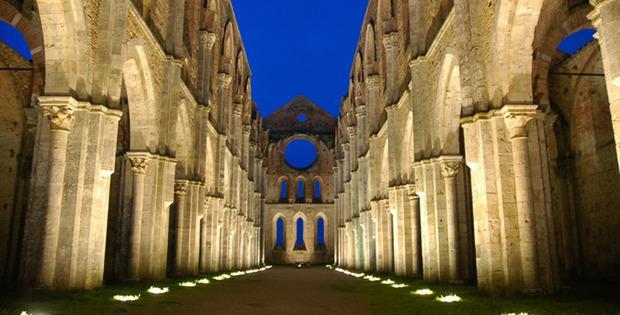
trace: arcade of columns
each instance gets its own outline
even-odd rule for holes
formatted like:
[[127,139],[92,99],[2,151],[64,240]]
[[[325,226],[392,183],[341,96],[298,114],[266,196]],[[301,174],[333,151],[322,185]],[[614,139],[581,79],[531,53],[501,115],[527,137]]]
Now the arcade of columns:
[[15,115],[1,125],[3,150],[13,152],[2,172],[2,187],[17,187],[2,201],[7,203],[0,217],[0,283],[4,286],[74,289],[98,287],[106,280],[159,280],[169,275],[180,276],[258,266],[263,263],[262,236],[261,232],[266,170],[262,160],[268,137],[251,96],[251,75],[230,1],[207,1],[47,0],[43,1],[0,1],[0,19],[20,30],[31,48],[33,59],[31,65],[2,43],[0,51],[7,67],[33,66],[33,72],[26,77],[20,72],[1,72],[3,113]]
[[[620,140],[620,0],[590,1],[494,1],[482,3],[467,1],[424,1],[370,0],[352,68],[349,92],[343,102],[339,119],[334,177],[336,216],[336,264],[348,268],[420,278],[437,283],[476,283],[481,290],[497,294],[554,292],[561,284],[578,278],[619,281],[620,241],[614,237],[614,226],[620,223],[620,209],[614,197],[620,190],[619,160]],[[572,56],[558,51],[557,46],[567,36],[582,29],[596,29],[595,39]]]

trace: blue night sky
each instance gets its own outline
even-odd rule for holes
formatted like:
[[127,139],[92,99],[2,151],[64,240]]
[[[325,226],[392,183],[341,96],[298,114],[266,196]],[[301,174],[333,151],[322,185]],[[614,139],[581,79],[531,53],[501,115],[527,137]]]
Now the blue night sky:
[[346,94],[349,81],[349,74],[367,5],[367,0],[316,0],[312,1],[254,0],[232,0],[240,30],[245,46],[252,72],[252,94],[263,116],[267,116],[297,96],[303,94],[337,118],[341,97]]

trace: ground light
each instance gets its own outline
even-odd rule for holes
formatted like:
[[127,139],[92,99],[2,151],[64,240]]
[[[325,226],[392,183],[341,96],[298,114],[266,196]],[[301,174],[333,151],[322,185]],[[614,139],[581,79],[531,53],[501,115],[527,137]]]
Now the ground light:
[[409,286],[406,284],[402,284],[402,283],[400,284],[393,284],[392,287],[395,288],[399,289],[400,288],[405,288]]
[[202,279],[200,279],[196,281],[199,284],[208,284],[211,282],[206,278]]
[[128,302],[137,301],[142,296],[139,294],[137,295],[116,295],[113,297],[113,301],[114,300],[122,302]]
[[179,286],[184,287],[195,287],[196,285],[196,283],[195,282],[191,282],[187,281],[189,282],[182,282],[178,284]]
[[393,280],[389,279],[385,280],[380,283],[387,285],[391,285],[396,283]]
[[453,294],[452,295],[442,296],[436,298],[436,300],[441,302],[448,303],[459,302],[463,300],[458,296]]
[[155,294],[162,294],[167,293],[169,292],[169,288],[167,287],[162,288],[151,286],[147,291],[148,293]]
[[530,315],[526,312],[522,312],[520,313],[502,313],[502,315]]
[[415,291],[410,292],[412,293],[412,294],[424,296],[427,295],[431,295],[435,293],[432,290],[428,289],[419,289]]
[[247,274],[243,271],[239,271],[231,273],[231,276],[238,277],[236,276],[241,276]]

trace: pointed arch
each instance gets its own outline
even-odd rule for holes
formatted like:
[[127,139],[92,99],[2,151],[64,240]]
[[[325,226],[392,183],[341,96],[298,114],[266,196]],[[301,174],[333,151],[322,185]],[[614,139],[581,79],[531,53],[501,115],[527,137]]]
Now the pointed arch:
[[459,64],[455,49],[447,49],[447,53],[444,56],[440,71],[436,98],[435,115],[434,121],[436,125],[432,129],[435,134],[433,136],[433,153],[436,155],[442,154],[447,155],[456,155],[460,154],[459,138],[460,128],[460,121],[462,109],[461,89]]
[[176,143],[176,158],[177,162],[176,167],[176,175],[177,179],[183,179],[187,178],[191,175],[192,161],[192,151],[194,141],[191,130],[191,123],[186,103],[182,100],[178,108],[175,133],[176,135],[175,139]]
[[295,239],[296,239],[293,250],[302,251],[306,251],[306,243],[307,233],[306,228],[307,218],[305,214],[301,212],[297,212],[293,218],[293,220],[295,227]]
[[365,72],[367,76],[376,73],[375,65],[377,61],[377,56],[378,50],[377,52],[375,29],[373,20],[371,22],[367,24],[365,36],[365,40],[364,53],[365,56],[364,63]]
[[37,5],[43,31],[45,50],[46,75],[45,94],[68,95],[75,93],[80,98],[87,98],[91,88],[91,51],[88,38],[89,33],[82,1],[78,0],[38,0]]
[[158,133],[155,103],[155,95],[153,83],[153,79],[148,62],[146,51],[140,38],[130,41],[127,45],[127,58],[123,65],[123,78],[127,95],[129,117],[124,118],[129,120],[129,136],[130,134],[129,149],[132,151],[144,151],[155,152],[157,148],[158,137]]

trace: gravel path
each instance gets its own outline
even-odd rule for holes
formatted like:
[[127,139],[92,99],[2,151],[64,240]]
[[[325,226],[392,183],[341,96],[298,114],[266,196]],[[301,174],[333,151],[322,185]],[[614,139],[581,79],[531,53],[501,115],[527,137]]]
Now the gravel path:
[[346,292],[346,288],[352,285],[365,284],[364,281],[338,273],[322,267],[300,269],[289,267],[275,267],[267,271],[212,284],[207,286],[184,289],[177,288],[167,295],[154,297],[150,296],[138,305],[126,305],[109,311],[127,314],[366,314],[370,313],[370,306],[359,295]]

